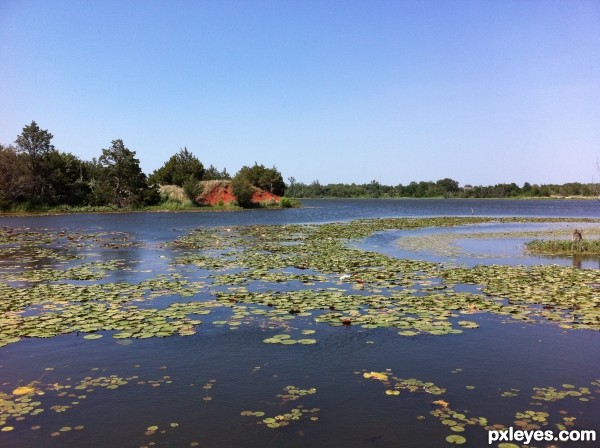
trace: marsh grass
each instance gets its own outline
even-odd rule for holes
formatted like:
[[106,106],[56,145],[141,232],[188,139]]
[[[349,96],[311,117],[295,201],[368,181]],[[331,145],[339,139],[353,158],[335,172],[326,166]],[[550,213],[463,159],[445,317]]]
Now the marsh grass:
[[583,240],[579,242],[576,242],[568,240],[535,240],[525,243],[525,247],[527,251],[534,254],[553,255],[566,255],[577,254],[600,255],[600,240],[595,239],[593,240]]

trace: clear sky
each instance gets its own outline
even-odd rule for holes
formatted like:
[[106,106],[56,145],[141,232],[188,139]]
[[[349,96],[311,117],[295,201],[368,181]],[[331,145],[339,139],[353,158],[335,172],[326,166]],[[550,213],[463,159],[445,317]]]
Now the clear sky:
[[90,161],[119,137],[137,155],[145,172],[149,174],[185,145],[207,166],[226,167],[231,174],[256,161],[302,181],[362,183],[374,180],[391,185],[450,177],[463,184],[591,182],[600,178],[596,163],[600,156],[600,0],[406,0],[384,1],[274,0],[270,1],[186,0],[0,0],[0,143],[10,144],[32,119],[53,134],[56,148]]

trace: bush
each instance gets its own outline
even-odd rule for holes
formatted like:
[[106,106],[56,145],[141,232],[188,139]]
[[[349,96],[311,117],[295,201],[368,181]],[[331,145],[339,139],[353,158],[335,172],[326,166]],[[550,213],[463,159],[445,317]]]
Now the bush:
[[186,196],[189,199],[196,205],[196,198],[202,193],[203,189],[198,180],[191,176],[188,180],[183,183],[183,189]]
[[150,187],[143,192],[143,204],[146,205],[155,205],[161,202],[161,195],[156,185]]
[[294,199],[286,197],[282,197],[280,201],[280,207],[285,208],[295,208],[300,207],[300,203],[301,202],[296,199]]
[[238,205],[244,208],[248,208],[253,207],[252,198],[254,188],[246,179],[241,176],[236,176],[232,181],[231,185],[232,193],[236,198]]

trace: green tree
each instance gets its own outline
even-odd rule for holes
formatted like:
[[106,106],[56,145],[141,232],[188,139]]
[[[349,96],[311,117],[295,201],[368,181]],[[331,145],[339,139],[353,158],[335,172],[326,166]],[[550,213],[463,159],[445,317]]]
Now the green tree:
[[149,178],[149,182],[153,183],[183,186],[184,183],[192,178],[198,181],[203,179],[205,171],[204,167],[200,160],[185,147],[175,154],[160,168],[152,173]]
[[436,181],[436,185],[440,190],[444,197],[448,197],[457,194],[459,191],[459,183],[453,179],[447,178]]
[[372,180],[370,183],[365,185],[365,189],[367,193],[367,196],[370,197],[377,198],[381,196],[382,192],[382,185],[376,180]]
[[273,194],[280,196],[284,196],[286,187],[281,174],[275,167],[271,168],[267,168],[263,165],[258,165],[256,162],[252,167],[244,166],[239,170],[235,177],[240,177],[245,179],[250,184],[254,186],[265,190]]
[[225,167],[222,171],[220,171],[215,167],[211,164],[210,167],[205,170],[203,180],[230,180],[231,178]]
[[203,192],[203,188],[200,183],[195,177],[191,176],[190,178],[183,183],[183,187],[184,193],[188,199],[192,200],[192,203],[197,204],[196,198]]
[[121,139],[113,140],[110,148],[102,150],[102,154],[96,163],[94,169],[96,176],[95,183],[97,200],[119,207],[135,207],[143,204],[145,195],[148,188],[145,175],[140,168],[139,160],[135,157],[136,153],[125,147]]
[[33,186],[31,174],[26,158],[25,154],[18,154],[16,148],[12,146],[6,146],[0,145],[0,208],[6,210],[19,203],[27,201],[31,195],[31,191]]
[[70,153],[62,153],[58,151],[54,151],[49,154],[47,162],[48,167],[50,191],[48,195],[48,201],[54,204],[79,205],[84,205],[88,202],[90,191],[87,173],[84,162],[74,155]]
[[238,172],[234,177],[231,183],[232,193],[236,198],[238,205],[245,208],[249,208],[253,206],[252,199],[253,193],[255,187],[248,181],[246,177]]
[[32,189],[30,199],[33,203],[42,203],[46,202],[49,186],[50,188],[50,171],[48,161],[50,154],[56,151],[51,142],[53,135],[46,130],[40,129],[36,122],[32,121],[30,125],[24,127],[21,134],[15,140],[17,152],[25,154],[28,166],[30,170],[31,174]]

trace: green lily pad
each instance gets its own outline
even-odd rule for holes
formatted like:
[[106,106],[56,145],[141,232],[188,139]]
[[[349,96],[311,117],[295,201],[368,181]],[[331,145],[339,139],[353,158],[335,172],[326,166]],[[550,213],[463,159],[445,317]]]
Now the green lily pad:
[[455,434],[453,434],[446,437],[446,441],[452,444],[455,444],[460,445],[466,443],[466,438],[462,436]]
[[89,334],[83,337],[85,339],[89,340],[98,339],[103,337],[103,335],[94,333],[95,334]]

